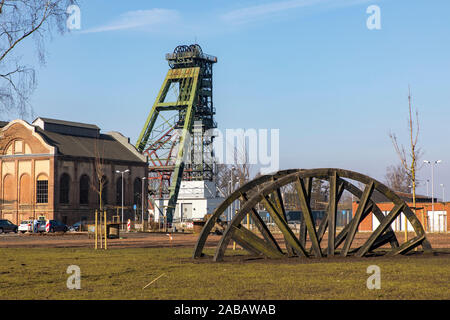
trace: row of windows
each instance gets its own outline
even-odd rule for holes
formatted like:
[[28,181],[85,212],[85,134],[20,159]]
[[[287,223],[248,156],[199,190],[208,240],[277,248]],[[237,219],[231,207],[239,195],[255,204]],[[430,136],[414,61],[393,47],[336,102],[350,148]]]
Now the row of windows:
[[[95,192],[92,186],[89,176],[85,175],[80,177],[79,188],[79,204],[86,205],[89,203],[89,197],[90,193],[97,194],[98,188]],[[62,174],[60,181],[59,204],[70,204],[70,178],[68,174]],[[140,178],[135,178],[133,186],[133,204],[137,204],[139,206],[141,203],[142,183]],[[112,204],[108,196],[109,183],[105,175],[102,179],[102,190],[101,194],[102,198],[102,202],[104,205],[108,204]],[[122,178],[120,176],[116,181],[115,191],[116,195],[115,204],[119,206],[122,202]],[[123,194],[126,195],[126,182],[123,186],[124,187]],[[99,188],[100,183],[96,182],[96,186]]]
[[[20,178],[19,185],[19,189],[18,200],[16,193],[17,187],[16,189],[15,178],[9,174],[4,177],[3,182],[3,193],[2,195],[3,203],[9,204],[14,203],[17,199],[20,204],[30,204],[33,200],[30,193],[31,192],[32,180],[29,174],[23,174]],[[37,178],[35,182],[36,198],[36,203],[48,203],[48,177],[44,174],[40,174]]]
[[[43,204],[48,203],[49,191],[48,177],[45,175],[39,175],[36,181],[36,203]],[[79,188],[79,204],[84,205],[89,204],[89,198],[90,194],[98,194],[92,188],[89,176],[85,175],[80,177]],[[63,174],[60,179],[59,189],[59,204],[70,204],[70,178],[68,174]],[[20,189],[19,202],[23,204],[31,203],[31,198],[29,193],[31,180],[29,175],[23,175],[20,180]],[[14,201],[15,195],[13,191],[15,187],[14,179],[11,175],[7,175],[4,180],[4,189],[3,199],[6,203]],[[142,179],[136,178],[133,185],[133,204],[140,206],[141,202],[142,187],[141,180]],[[108,197],[108,181],[106,177],[102,178],[103,185],[101,194],[103,204],[112,204]],[[122,179],[120,176],[116,181],[116,195],[115,204],[119,206],[122,202]],[[123,193],[125,196],[127,187],[125,182]]]

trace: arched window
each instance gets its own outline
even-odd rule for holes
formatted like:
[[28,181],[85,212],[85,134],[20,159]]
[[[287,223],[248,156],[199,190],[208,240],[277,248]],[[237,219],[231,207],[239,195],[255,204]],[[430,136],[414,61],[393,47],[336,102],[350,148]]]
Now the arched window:
[[5,149],[5,155],[22,154],[31,154],[32,152],[30,147],[27,143],[20,139],[16,139],[9,143],[9,144]]
[[141,206],[141,192],[142,194],[141,188],[142,190],[141,180],[140,178],[136,178],[134,181],[134,185],[133,200],[133,204],[136,204],[138,208],[139,207]]
[[5,155],[12,155],[13,153],[13,144],[15,143],[10,143],[8,147],[6,148]]
[[80,179],[80,196],[79,203],[85,205],[87,205],[89,202],[89,193],[90,181],[88,176],[86,175],[82,175]]
[[60,180],[60,201],[58,201],[62,204],[67,204],[69,203],[70,185],[70,178],[68,174],[65,173],[61,175]]
[[20,178],[20,186],[19,203],[22,204],[31,204],[32,200],[31,191],[31,178],[29,174],[23,174]]
[[3,203],[6,205],[10,205],[14,202],[15,198],[15,194],[16,186],[14,177],[10,174],[8,174],[4,177],[3,182]]
[[48,179],[47,175],[43,174],[42,174],[38,176],[36,183],[36,203],[48,203]]
[[[122,203],[122,177],[119,177],[116,181],[116,205],[121,205]],[[126,186],[126,180],[124,180],[123,187],[123,192],[124,204],[125,204]]]

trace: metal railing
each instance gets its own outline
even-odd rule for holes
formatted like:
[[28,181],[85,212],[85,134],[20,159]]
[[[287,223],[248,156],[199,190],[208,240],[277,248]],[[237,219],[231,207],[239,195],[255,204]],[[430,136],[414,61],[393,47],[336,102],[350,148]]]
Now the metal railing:
[[217,57],[210,55],[202,53],[187,51],[188,52],[172,53],[167,53],[165,57],[166,57],[166,60],[176,60],[180,58],[197,58],[207,60],[213,62],[217,62]]

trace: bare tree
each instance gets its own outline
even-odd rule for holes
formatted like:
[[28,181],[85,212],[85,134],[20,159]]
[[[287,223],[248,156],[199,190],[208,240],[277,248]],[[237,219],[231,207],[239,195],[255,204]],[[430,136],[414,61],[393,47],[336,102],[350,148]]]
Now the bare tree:
[[19,48],[27,39],[34,38],[36,53],[40,64],[44,66],[46,55],[44,45],[46,39],[52,35],[54,28],[60,33],[65,33],[65,22],[68,16],[66,12],[69,5],[76,2],[73,0],[0,0],[0,112],[5,113],[16,112],[23,117],[33,110],[29,102],[29,98],[36,86],[36,80],[35,69],[31,66],[22,63]]
[[245,145],[241,148],[234,147],[234,164],[216,164],[214,173],[216,181],[216,186],[219,190],[219,192],[222,196],[230,194],[230,183],[232,186],[232,190],[234,190],[241,186],[250,180],[251,170],[251,164],[249,164],[247,151],[246,152]]
[[317,210],[324,209],[328,203],[329,184],[327,181],[319,179],[314,179],[312,184],[311,195],[311,208]]
[[[407,152],[404,146],[398,144],[397,136],[393,133],[388,134],[390,137],[396,152],[407,175],[411,184],[412,189],[413,207],[414,213],[416,206],[416,185],[417,187],[416,175],[419,168],[418,168],[417,164],[422,154],[421,149],[417,146],[420,129],[419,122],[418,112],[416,109],[415,116],[416,118],[414,123],[413,114],[411,100],[411,91],[408,87],[408,106],[409,110],[408,127],[410,142]],[[405,238],[407,238],[406,230],[407,229],[405,224]]]
[[218,189],[220,196],[228,196],[229,194],[229,182],[231,178],[231,172],[227,165],[225,164],[216,164],[215,167],[214,173],[214,177],[216,184],[216,188]]
[[104,150],[106,144],[102,143],[100,147],[99,145],[101,140],[98,138],[95,139],[94,150],[95,154],[94,163],[94,177],[91,181],[91,188],[98,194],[99,200],[99,208],[102,212],[104,205],[104,190],[108,182],[106,178]]
[[281,191],[286,210],[298,211],[301,210],[300,201],[300,199],[297,193],[295,185],[292,183],[282,186]]
[[386,168],[385,182],[392,190],[402,192],[411,193],[411,177],[408,172],[401,163],[395,166],[393,165]]

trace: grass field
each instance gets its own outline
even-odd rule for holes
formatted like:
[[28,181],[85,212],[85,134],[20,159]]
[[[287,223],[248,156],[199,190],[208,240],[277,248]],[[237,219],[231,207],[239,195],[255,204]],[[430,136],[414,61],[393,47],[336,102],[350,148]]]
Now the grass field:
[[[450,252],[430,256],[418,255],[397,257],[314,259],[288,259],[275,261],[259,260],[247,260],[242,257],[230,258],[228,262],[214,263],[206,259],[195,261],[190,258],[192,252],[192,248],[148,248],[116,249],[105,251],[82,248],[6,248],[0,250],[1,263],[0,268],[0,299],[214,299],[218,300],[227,299],[450,299]],[[367,290],[366,281],[369,276],[366,272],[368,265],[378,265],[381,269],[381,290]],[[81,290],[67,290],[66,283],[69,276],[66,272],[68,265],[78,265],[81,270]],[[144,289],[142,288],[164,273],[165,275]]]

